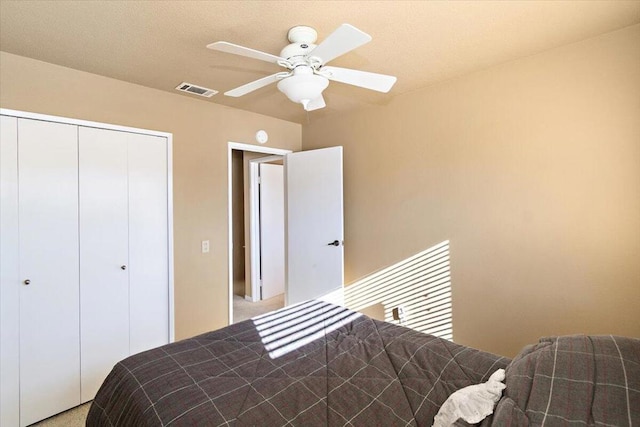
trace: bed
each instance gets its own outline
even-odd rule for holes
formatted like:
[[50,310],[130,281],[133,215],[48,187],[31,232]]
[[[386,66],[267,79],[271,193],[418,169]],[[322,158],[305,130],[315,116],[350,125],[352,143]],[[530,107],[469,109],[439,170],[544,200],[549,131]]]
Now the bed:
[[[116,364],[96,395],[87,417],[87,426],[210,426],[225,425],[248,426],[430,426],[443,403],[458,390],[484,382],[498,369],[506,369],[506,389],[495,407],[494,413],[482,421],[482,425],[560,425],[575,421],[585,424],[631,425],[640,423],[640,340],[627,338],[576,336],[544,339],[526,348],[513,360],[374,319],[326,302],[311,301],[132,356]],[[461,419],[456,425],[469,425]]]

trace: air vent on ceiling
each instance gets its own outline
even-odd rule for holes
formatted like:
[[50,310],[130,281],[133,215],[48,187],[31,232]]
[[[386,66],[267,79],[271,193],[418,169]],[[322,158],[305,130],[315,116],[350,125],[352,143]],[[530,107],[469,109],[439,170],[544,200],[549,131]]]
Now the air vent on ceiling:
[[192,83],[183,82],[175,88],[181,91],[186,92],[205,97],[210,97],[219,92],[218,91],[191,84]]

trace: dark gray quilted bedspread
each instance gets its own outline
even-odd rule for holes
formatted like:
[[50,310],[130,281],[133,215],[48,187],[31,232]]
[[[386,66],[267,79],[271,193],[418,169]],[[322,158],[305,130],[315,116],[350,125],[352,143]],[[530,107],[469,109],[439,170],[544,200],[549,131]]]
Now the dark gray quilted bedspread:
[[116,365],[99,391],[88,414],[87,425],[148,426],[170,425],[181,426],[251,425],[270,426],[385,426],[430,425],[440,406],[452,392],[465,386],[485,381],[496,369],[506,367],[508,359],[370,318],[330,304],[314,301],[302,305],[282,310],[268,318],[247,321],[129,357]]
[[542,338],[538,344],[526,346],[507,368],[506,389],[493,414],[493,425],[502,426],[636,426],[640,425],[640,340],[626,337],[573,335],[569,336]]

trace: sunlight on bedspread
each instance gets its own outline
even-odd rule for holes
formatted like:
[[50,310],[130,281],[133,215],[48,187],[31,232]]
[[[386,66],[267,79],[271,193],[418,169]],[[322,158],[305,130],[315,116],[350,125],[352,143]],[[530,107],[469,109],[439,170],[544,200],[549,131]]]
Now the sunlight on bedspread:
[[274,359],[290,352],[326,335],[335,330],[361,316],[361,313],[356,313],[339,306],[335,306],[322,301],[312,300],[253,318],[252,320],[270,357]]

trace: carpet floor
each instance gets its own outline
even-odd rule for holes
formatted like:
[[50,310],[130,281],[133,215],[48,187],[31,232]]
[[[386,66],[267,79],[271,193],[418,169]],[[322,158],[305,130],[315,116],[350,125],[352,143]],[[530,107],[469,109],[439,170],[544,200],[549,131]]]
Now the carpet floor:
[[83,427],[85,426],[87,414],[91,403],[89,402],[76,407],[34,424],[30,427]]
[[255,302],[251,302],[246,300],[240,296],[234,295],[233,318],[235,323],[252,318],[265,313],[279,309],[284,307],[284,294],[280,294],[272,298]]

